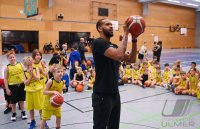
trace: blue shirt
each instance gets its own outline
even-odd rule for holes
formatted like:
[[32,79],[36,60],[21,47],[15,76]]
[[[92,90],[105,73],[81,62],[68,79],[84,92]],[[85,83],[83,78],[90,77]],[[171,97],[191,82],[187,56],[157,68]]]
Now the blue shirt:
[[80,54],[79,52],[75,50],[76,51],[71,52],[69,58],[69,63],[71,63],[71,67],[74,68],[74,62],[77,61],[78,61],[80,65],[81,61]]
[[69,85],[69,77],[67,73],[63,75],[62,80],[66,81],[65,82],[66,87],[70,86]]
[[81,64],[80,66],[84,72],[85,69],[86,71],[87,69],[86,65]]

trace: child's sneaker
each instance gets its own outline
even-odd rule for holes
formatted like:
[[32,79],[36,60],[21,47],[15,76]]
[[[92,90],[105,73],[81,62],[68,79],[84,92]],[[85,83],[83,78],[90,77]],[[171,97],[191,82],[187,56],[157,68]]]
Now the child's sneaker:
[[36,124],[35,120],[32,120],[30,124],[30,125],[29,129],[35,129],[36,125]]
[[4,114],[7,114],[13,110],[9,107],[8,107],[4,110]]
[[16,121],[17,117],[15,116],[18,114],[14,113],[13,113],[11,117],[11,121]]
[[48,127],[47,123],[45,123],[45,129],[49,129],[49,125]]
[[21,115],[23,120],[28,118],[27,117],[27,116],[24,110],[23,112],[22,110]]

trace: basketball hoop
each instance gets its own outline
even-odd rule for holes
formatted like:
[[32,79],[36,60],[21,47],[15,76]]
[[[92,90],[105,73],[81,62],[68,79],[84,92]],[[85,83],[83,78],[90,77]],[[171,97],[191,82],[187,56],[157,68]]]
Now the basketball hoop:
[[37,13],[39,14],[28,18],[33,19],[34,19],[38,21],[41,21],[43,16],[43,14],[41,13]]

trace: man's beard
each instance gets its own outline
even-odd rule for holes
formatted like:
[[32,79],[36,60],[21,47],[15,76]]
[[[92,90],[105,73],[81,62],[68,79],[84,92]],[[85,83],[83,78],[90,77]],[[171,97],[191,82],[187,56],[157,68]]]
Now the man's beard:
[[110,32],[105,30],[106,29],[103,29],[103,33],[108,37],[111,38],[109,37],[113,37],[113,33]]

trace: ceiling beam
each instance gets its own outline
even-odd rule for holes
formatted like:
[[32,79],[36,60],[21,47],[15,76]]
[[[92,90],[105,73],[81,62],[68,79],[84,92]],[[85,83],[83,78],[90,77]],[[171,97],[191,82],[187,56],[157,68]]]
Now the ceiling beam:
[[162,1],[162,3],[170,4],[175,5],[187,7],[192,8],[196,8],[198,7],[187,5],[182,3],[178,3],[166,1]]

